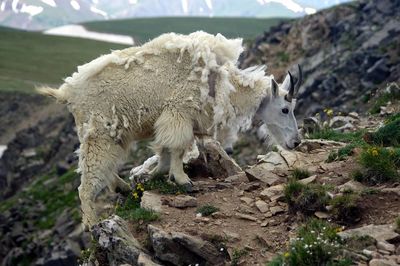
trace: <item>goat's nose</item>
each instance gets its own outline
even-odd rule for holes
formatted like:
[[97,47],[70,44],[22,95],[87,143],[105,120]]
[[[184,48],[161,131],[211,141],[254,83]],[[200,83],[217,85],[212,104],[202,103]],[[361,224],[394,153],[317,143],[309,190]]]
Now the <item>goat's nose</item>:
[[229,155],[232,155],[233,153],[233,148],[225,148],[225,152]]
[[294,147],[296,147],[300,145],[301,141],[295,141],[294,143]]

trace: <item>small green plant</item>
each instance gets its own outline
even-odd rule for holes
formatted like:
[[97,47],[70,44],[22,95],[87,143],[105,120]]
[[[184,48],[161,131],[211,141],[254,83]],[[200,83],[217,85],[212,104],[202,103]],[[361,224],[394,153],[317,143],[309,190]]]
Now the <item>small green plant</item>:
[[290,58],[289,54],[283,51],[279,51],[277,54],[278,59],[283,62],[289,62]]
[[122,204],[117,204],[115,208],[115,213],[119,216],[125,219],[133,220],[134,221],[138,221],[149,222],[157,220],[160,218],[160,215],[154,211],[145,209],[140,207],[140,198],[135,195],[136,191],[133,191]]
[[267,265],[269,266],[286,265],[295,266],[326,265],[336,266],[340,265],[351,265],[351,261],[345,259],[339,256],[342,248],[341,238],[337,234],[338,230],[326,222],[316,219],[312,219],[299,229],[297,237],[290,242],[288,251],[274,259],[274,260]]
[[345,244],[347,249],[355,250],[357,251],[362,250],[370,246],[374,246],[376,244],[376,240],[372,237],[367,235],[357,235],[350,237],[345,240]]
[[397,217],[395,221],[396,229],[397,232],[400,232],[400,216],[398,217]]
[[310,173],[309,171],[305,169],[296,168],[292,171],[291,176],[294,180],[298,180],[306,178],[312,175]]
[[339,132],[332,129],[326,128],[311,134],[309,136],[310,139],[325,139],[329,140],[345,142],[350,143],[355,143],[360,145],[365,143],[363,139],[365,132],[364,130],[360,130],[352,132]]
[[232,253],[231,264],[233,266],[237,266],[241,260],[239,259],[248,254],[248,251],[244,249],[234,249]]
[[398,147],[400,144],[400,119],[399,114],[396,115],[391,117],[386,123],[383,127],[379,128],[376,132],[368,134],[368,138],[370,139],[370,142],[376,145],[383,146],[391,146]]
[[337,150],[339,151],[334,151],[330,152],[330,153],[327,160],[328,163],[334,161],[339,161],[344,160],[349,156],[353,155],[354,151],[354,148],[358,147],[356,143],[351,143],[339,149]]
[[198,208],[196,212],[201,214],[203,216],[209,216],[214,213],[220,210],[216,207],[212,205],[208,204],[203,206],[202,206]]
[[361,209],[358,203],[359,201],[359,195],[352,193],[344,193],[343,195],[337,196],[330,201],[332,208],[332,212],[336,221],[342,224],[348,225],[353,224],[357,222],[361,219],[361,213],[362,215]]
[[390,181],[395,181],[399,180],[399,176],[397,170],[400,166],[400,149],[395,149],[383,148],[373,146],[363,150],[359,159],[360,165],[364,168],[357,172],[353,175],[356,180],[362,182],[370,184],[377,184]]
[[398,100],[400,99],[400,92],[399,88],[397,84],[393,83],[391,84],[394,84],[392,92],[386,92],[379,96],[379,97],[375,99],[374,103],[370,110],[370,113],[373,114],[379,114],[381,109],[381,106],[385,106],[389,101]]
[[162,194],[181,194],[186,193],[186,190],[184,186],[181,186],[174,183],[170,182],[162,176],[157,176],[143,184],[145,190],[156,190]]
[[327,189],[325,186],[318,184],[309,184],[305,185],[295,180],[290,180],[288,184],[285,187],[284,191],[285,199],[289,206],[289,209],[294,212],[299,211],[307,215],[311,215],[316,211],[323,210],[328,201]]

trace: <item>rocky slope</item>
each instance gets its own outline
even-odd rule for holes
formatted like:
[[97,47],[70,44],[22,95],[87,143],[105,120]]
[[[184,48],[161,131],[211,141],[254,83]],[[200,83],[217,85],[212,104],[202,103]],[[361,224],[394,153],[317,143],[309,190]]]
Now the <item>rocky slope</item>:
[[300,20],[284,23],[259,36],[243,55],[241,61],[242,67],[258,64],[266,64],[276,77],[282,77],[288,68],[296,64],[300,64],[304,71],[305,83],[300,91],[297,109],[300,116],[312,115],[329,107],[344,111],[361,111],[369,96],[380,88],[385,87],[386,83],[400,80],[400,2],[393,0],[371,0],[366,1],[356,1],[325,10]]
[[[236,147],[234,156],[245,171],[235,175],[222,173],[225,157],[216,154],[207,166],[200,162],[186,167],[197,186],[193,194],[182,196],[180,190],[162,183],[145,184],[143,191],[134,186],[132,195],[122,196],[115,208],[119,217],[110,217],[97,225],[89,236],[80,225],[79,201],[77,195],[79,176],[72,171],[77,167],[74,152],[78,143],[72,119],[65,110],[55,107],[42,98],[6,95],[1,97],[0,122],[8,126],[0,128],[0,140],[7,140],[8,148],[0,160],[0,262],[4,265],[77,265],[79,256],[86,264],[114,265],[118,262],[134,265],[179,265],[183,264],[218,265],[263,265],[278,254],[286,254],[289,239],[295,238],[306,217],[318,217],[323,220],[329,220],[337,229],[344,225],[344,239],[353,227],[373,238],[372,242],[363,247],[341,249],[340,256],[350,257],[361,265],[396,265],[400,263],[399,237],[393,224],[400,211],[398,182],[382,183],[378,185],[362,184],[353,180],[353,172],[360,167],[360,157],[368,148],[357,146],[363,137],[369,142],[369,134],[363,135],[353,143],[346,139],[305,141],[296,152],[273,151],[265,155],[266,149],[251,137],[245,135]],[[302,132],[323,131],[326,126],[339,131],[354,132],[375,131],[385,123],[389,116],[400,112],[399,102],[394,100],[399,94],[399,50],[398,25],[399,1],[382,1],[358,2],[328,10],[298,21],[283,24],[258,38],[242,58],[242,66],[266,62],[277,77],[284,74],[287,67],[296,63],[302,64],[305,72],[306,83],[301,92],[298,107],[299,114],[305,116],[329,107],[323,115],[304,120]],[[349,220],[342,221],[328,205],[305,211],[293,210],[283,194],[284,188],[295,172],[294,168],[307,169],[310,175],[300,181],[315,187],[327,185],[329,197],[336,198],[351,191],[362,198]],[[120,175],[126,177],[133,166],[139,164],[150,155],[146,142],[136,147],[129,161],[120,171]],[[377,102],[375,116],[371,117],[365,111]],[[208,216],[197,213],[210,211],[214,206],[220,210]],[[143,211],[140,206],[157,210],[156,214]],[[342,114],[338,112],[360,110],[359,115],[354,113]],[[141,202],[131,199],[136,191]],[[386,90],[384,84],[397,80]]]

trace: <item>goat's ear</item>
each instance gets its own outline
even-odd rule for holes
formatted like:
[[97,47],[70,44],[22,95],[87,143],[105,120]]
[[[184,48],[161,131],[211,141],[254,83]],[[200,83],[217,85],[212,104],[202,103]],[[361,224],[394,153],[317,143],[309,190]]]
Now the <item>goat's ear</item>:
[[271,79],[271,87],[272,95],[275,97],[279,96],[278,95],[279,87],[277,83],[274,79]]

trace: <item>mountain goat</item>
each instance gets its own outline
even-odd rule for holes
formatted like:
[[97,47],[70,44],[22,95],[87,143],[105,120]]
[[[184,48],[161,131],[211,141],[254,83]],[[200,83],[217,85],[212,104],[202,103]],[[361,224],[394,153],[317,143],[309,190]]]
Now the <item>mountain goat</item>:
[[182,158],[185,150],[192,145],[195,134],[208,134],[218,138],[219,129],[227,129],[232,132],[247,129],[255,116],[264,121],[275,136],[279,136],[286,147],[292,148],[298,144],[299,140],[296,121],[293,114],[294,104],[293,97],[297,90],[290,75],[288,91],[280,89],[272,78],[264,75],[264,68],[256,67],[240,70],[234,65],[242,51],[241,39],[229,40],[219,34],[215,36],[202,32],[196,32],[189,35],[183,35],[172,33],[164,34],[141,46],[116,51],[98,58],[82,66],[57,89],[45,87],[37,89],[40,93],[55,97],[59,102],[66,103],[75,120],[81,144],[79,154],[79,170],[81,174],[81,184],[78,188],[82,206],[84,224],[90,226],[96,223],[105,207],[96,205],[105,188],[113,192],[118,188],[129,191],[129,185],[116,174],[117,167],[132,141],[153,138],[153,145],[161,156],[157,171],[165,171],[162,158],[168,158],[169,175],[172,180],[190,189],[192,183],[183,170]]

